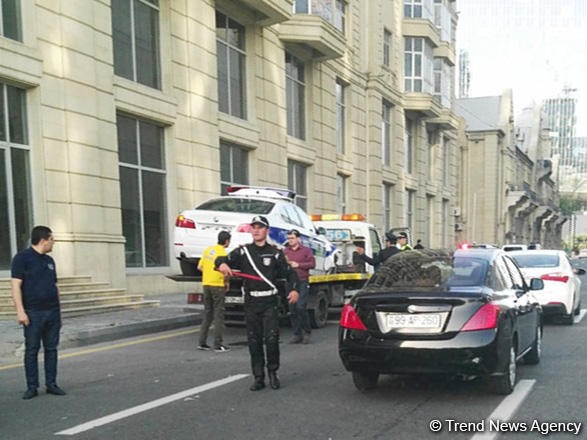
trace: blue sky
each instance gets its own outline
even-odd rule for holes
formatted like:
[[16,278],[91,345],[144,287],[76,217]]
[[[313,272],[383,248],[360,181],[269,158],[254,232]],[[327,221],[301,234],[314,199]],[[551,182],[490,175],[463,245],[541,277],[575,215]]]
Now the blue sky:
[[587,0],[457,0],[456,4],[459,15],[457,30],[457,47],[469,51],[471,76],[470,96],[482,96],[499,95],[504,88],[513,88],[514,108],[518,111],[534,101],[538,103],[544,98],[560,96],[563,88],[568,87],[576,90],[573,95],[578,98],[578,115],[577,136],[587,136]]

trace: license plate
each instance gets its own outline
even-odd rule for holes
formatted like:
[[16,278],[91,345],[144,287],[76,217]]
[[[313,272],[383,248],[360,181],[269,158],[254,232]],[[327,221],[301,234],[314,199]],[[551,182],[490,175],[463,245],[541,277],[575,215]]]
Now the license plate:
[[436,328],[440,327],[441,319],[441,314],[387,314],[387,326],[390,328]]
[[226,296],[225,299],[225,303],[233,303],[240,304],[244,303],[243,297],[241,296]]

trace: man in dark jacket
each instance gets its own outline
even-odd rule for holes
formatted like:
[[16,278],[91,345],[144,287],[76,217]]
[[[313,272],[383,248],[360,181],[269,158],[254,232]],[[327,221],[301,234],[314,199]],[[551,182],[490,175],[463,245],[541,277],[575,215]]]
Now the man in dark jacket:
[[372,257],[372,258],[364,254],[364,248],[357,246],[357,252],[360,258],[366,262],[372,265],[377,269],[378,266],[386,261],[390,257],[396,254],[400,251],[396,245],[397,239],[391,232],[386,232],[386,247]]
[[227,277],[233,275],[232,269],[239,269],[244,276],[243,288],[245,305],[245,318],[252,371],[254,376],[254,381],[250,388],[251,392],[265,388],[265,355],[264,344],[266,348],[267,370],[271,388],[276,389],[280,388],[280,383],[277,374],[280,364],[279,339],[278,304],[278,291],[276,287],[277,278],[286,278],[286,285],[287,299],[290,304],[297,302],[299,297],[298,290],[298,278],[294,270],[290,268],[282,251],[267,243],[267,237],[269,230],[269,223],[265,216],[255,216],[251,222],[253,243],[236,248],[226,257],[218,257],[215,262],[216,268]]

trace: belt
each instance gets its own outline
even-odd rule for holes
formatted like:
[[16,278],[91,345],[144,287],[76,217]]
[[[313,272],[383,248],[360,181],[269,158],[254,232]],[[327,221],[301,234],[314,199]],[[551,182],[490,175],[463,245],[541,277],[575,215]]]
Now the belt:
[[248,292],[250,296],[255,297],[265,297],[274,295],[278,292],[277,291],[276,289],[270,289],[272,290],[258,291],[250,291]]

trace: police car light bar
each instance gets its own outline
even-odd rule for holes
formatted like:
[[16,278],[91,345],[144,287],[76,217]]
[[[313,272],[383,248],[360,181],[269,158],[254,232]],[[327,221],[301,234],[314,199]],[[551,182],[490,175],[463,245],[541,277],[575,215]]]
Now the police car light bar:
[[252,186],[248,186],[244,185],[240,186],[236,185],[237,186],[229,186],[226,191],[228,195],[251,196],[256,196],[294,200],[296,195],[293,191],[287,189],[281,188],[262,187]]
[[350,214],[314,214],[310,216],[312,221],[366,221],[366,217],[361,214],[357,213]]

